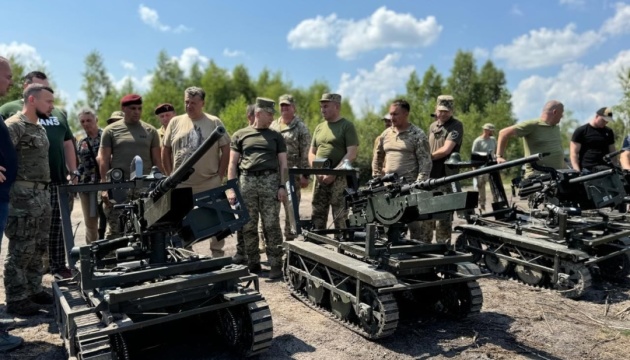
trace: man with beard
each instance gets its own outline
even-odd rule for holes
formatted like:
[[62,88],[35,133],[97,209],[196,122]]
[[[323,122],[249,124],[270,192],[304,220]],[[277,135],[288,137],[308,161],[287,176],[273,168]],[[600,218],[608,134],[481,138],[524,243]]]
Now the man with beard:
[[54,97],[52,89],[41,84],[32,84],[27,87],[23,94],[24,102],[23,109],[5,121],[10,134],[11,142],[17,152],[19,160],[16,180],[10,192],[10,205],[6,233],[9,240],[8,253],[5,260],[4,279],[6,295],[6,312],[22,316],[34,315],[38,313],[41,305],[51,305],[54,298],[43,290],[42,283],[43,268],[42,259],[46,249],[50,232],[51,212],[49,187],[50,179],[50,167],[40,165],[48,162],[49,144],[45,129],[40,123],[40,119],[48,119],[54,107]]
[[[163,138],[162,159],[167,176],[181,166],[202,144],[216,128],[223,125],[218,117],[205,113],[203,109],[205,102],[205,91],[198,87],[190,87],[185,90],[184,99],[187,114],[180,115],[171,119]],[[194,195],[220,186],[225,176],[229,160],[230,151],[229,147],[230,139],[227,133],[206,152],[195,166],[195,170],[186,181],[182,182],[178,187],[191,187]],[[210,249],[214,257],[223,256],[224,240],[219,241],[213,237],[210,242]]]
[[[231,145],[228,179],[235,179],[238,175],[240,188],[245,205],[249,212],[250,220],[242,229],[248,260],[248,267],[250,272],[257,273],[261,272],[260,256],[258,244],[259,239],[257,230],[259,215],[262,220],[267,243],[266,252],[271,267],[269,279],[277,279],[282,277],[281,265],[282,261],[282,235],[279,222],[280,203],[285,201],[287,194],[285,186],[287,166],[286,153],[286,147],[284,139],[278,132],[269,129],[275,112],[275,101],[264,98],[256,98],[255,119],[253,125],[237,131],[233,134]],[[232,192],[227,195],[232,205],[236,203],[236,195]]]
[[[45,129],[50,146],[49,151],[50,193],[50,202],[52,209],[52,214],[48,244],[48,259],[50,271],[57,278],[66,278],[72,275],[71,271],[66,267],[65,248],[62,236],[61,217],[58,199],[57,186],[68,183],[68,177],[75,185],[78,179],[76,149],[73,136],[67,121],[66,113],[55,108],[49,116],[39,118],[39,122]],[[39,71],[34,71],[27,74],[24,78],[23,89],[32,84],[39,84],[50,87],[46,74]],[[18,99],[0,107],[0,115],[7,119],[23,108],[24,100]]]
[[[123,169],[125,181],[130,179],[130,165],[135,156],[140,156],[143,165],[142,174],[148,174],[155,164],[162,172],[159,135],[154,127],[140,119],[142,111],[142,97],[136,94],[129,94],[122,97],[120,101],[124,119],[114,122],[106,127],[103,131],[98,157],[100,175],[103,174],[101,182],[107,182],[106,175],[111,167]],[[114,208],[107,191],[103,191],[101,195],[103,200],[103,205],[108,224],[106,235],[106,239],[113,239],[121,236],[118,226],[118,219],[123,210]],[[125,201],[129,202],[137,197],[142,190],[136,189],[129,193]]]

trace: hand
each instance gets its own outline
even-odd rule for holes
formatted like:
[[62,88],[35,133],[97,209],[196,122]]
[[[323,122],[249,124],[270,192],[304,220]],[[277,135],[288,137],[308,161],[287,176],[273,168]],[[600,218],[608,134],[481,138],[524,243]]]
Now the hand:
[[497,164],[500,164],[506,162],[507,160],[502,157],[498,157],[496,158]]
[[336,178],[336,176],[332,175],[324,175],[322,181],[323,184],[328,185],[329,185],[335,182]]
[[310,181],[310,179],[308,177],[300,176],[300,186],[301,188],[305,188],[309,185]]
[[277,197],[278,201],[282,203],[284,203],[287,199],[287,192],[285,188],[278,188]]
[[109,195],[107,190],[105,190],[101,192],[101,197],[102,201],[105,206],[110,207],[111,205],[110,201],[109,200]]
[[229,190],[227,194],[228,202],[229,200],[230,205],[235,205],[237,202],[237,198],[235,192],[231,190]]
[[7,170],[4,167],[0,166],[0,183],[3,183],[6,179],[6,178],[3,172]]

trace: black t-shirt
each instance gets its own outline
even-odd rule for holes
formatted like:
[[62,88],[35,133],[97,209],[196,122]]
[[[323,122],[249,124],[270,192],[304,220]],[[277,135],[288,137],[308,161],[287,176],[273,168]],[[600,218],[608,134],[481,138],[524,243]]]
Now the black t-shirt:
[[9,202],[9,191],[17,176],[18,162],[17,152],[11,140],[8,129],[4,122],[4,119],[0,115],[0,166],[3,166],[6,170],[4,173],[6,180],[0,184],[0,202]]
[[588,124],[578,127],[574,132],[571,141],[582,145],[579,152],[579,164],[581,169],[587,169],[591,170],[592,167],[606,164],[603,159],[604,155],[608,154],[610,145],[614,145],[614,134],[613,130],[607,127],[601,128],[596,128]]

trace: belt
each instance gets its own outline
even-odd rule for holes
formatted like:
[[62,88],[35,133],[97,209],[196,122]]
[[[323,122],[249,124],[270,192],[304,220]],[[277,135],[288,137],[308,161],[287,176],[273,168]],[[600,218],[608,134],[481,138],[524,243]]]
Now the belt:
[[45,190],[49,188],[49,183],[43,182],[27,181],[19,180],[14,183],[17,185],[24,188],[30,188],[34,189]]
[[250,171],[241,169],[240,171],[241,175],[248,176],[262,176],[276,174],[277,172],[277,170],[270,170]]

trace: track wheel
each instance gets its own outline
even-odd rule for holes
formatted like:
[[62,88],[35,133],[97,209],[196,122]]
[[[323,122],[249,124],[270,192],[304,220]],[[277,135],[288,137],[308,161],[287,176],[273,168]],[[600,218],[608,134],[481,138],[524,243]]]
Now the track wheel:
[[[500,275],[504,275],[510,272],[513,267],[513,263],[511,263],[507,260],[498,257],[492,254],[486,253],[484,255],[484,263],[489,270],[494,273]],[[487,250],[487,251],[499,254],[508,255],[509,257],[509,252],[504,249],[497,249],[490,247]]]
[[[350,297],[338,294],[331,291],[330,294],[330,303],[331,309],[335,316],[340,319],[347,320],[352,313],[353,308],[352,303]],[[352,287],[347,281],[338,285],[337,288],[342,291],[350,293],[352,292]]]
[[241,335],[241,326],[233,312],[230,308],[225,308],[217,311],[216,315],[217,317],[217,321],[216,326],[218,334],[222,337],[224,341],[227,346],[232,348],[236,348],[240,339]]
[[577,298],[584,294],[591,285],[591,275],[589,269],[584,264],[565,261],[560,261],[560,272],[556,286],[561,295],[568,298]]
[[303,289],[306,284],[305,280],[302,276],[297,273],[290,271],[288,264],[297,268],[301,268],[299,259],[297,254],[290,253],[285,257],[283,273],[285,282],[295,291]]
[[469,253],[473,253],[473,258],[472,260],[475,264],[481,260],[482,254],[478,251],[472,250],[468,248],[470,247],[480,249],[481,245],[479,241],[473,237],[469,235],[464,232],[457,237],[455,244],[455,249],[460,252]]
[[630,273],[630,253],[625,253],[618,256],[599,262],[598,265],[601,271],[601,276],[607,279],[615,281],[622,281],[626,279]]
[[260,354],[268,350],[272,342],[273,334],[273,324],[270,310],[267,304],[263,299],[259,301],[253,302],[240,307],[240,317],[237,321],[241,327],[241,335],[236,348],[246,357]]
[[[546,282],[548,278],[547,274],[543,271],[535,268],[523,265],[517,264],[514,269],[517,276],[520,280],[529,285],[536,286],[543,286]],[[535,264],[542,265],[539,260],[532,260],[531,263]]]
[[325,289],[323,285],[323,281],[322,274],[319,270],[315,269],[310,274],[318,280],[307,279],[306,284],[306,292],[309,299],[313,304],[321,305],[324,299],[325,295]]
[[365,332],[367,337],[371,339],[376,339],[385,337],[391,335],[397,328],[399,316],[398,307],[395,299],[392,294],[378,294],[375,289],[366,287],[361,292],[361,296],[359,308],[359,317],[361,325]]

